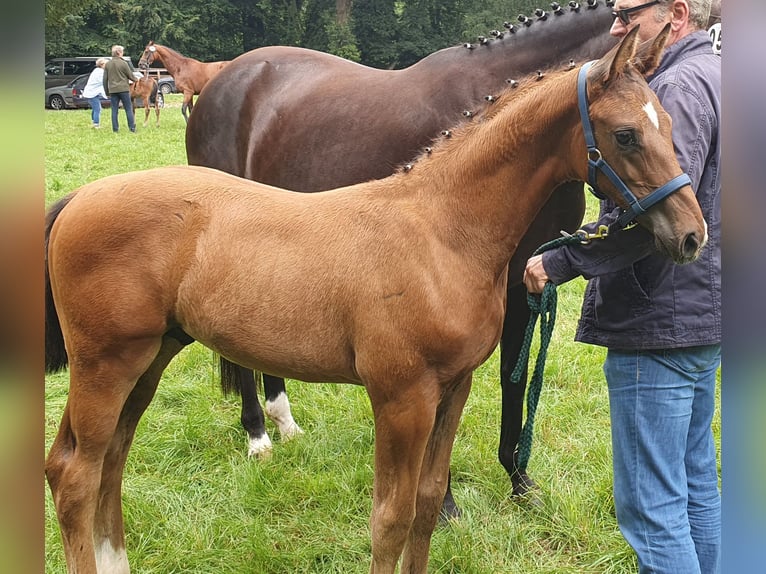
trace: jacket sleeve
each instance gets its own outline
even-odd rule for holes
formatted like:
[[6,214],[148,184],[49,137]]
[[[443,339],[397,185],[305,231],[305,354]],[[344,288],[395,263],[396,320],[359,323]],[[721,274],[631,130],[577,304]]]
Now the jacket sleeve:
[[107,68],[105,65],[104,69],[102,81],[103,89],[107,97],[110,96],[108,85],[108,73]]
[[542,253],[543,266],[552,283],[558,285],[581,275],[587,279],[606,273],[614,272],[627,267],[654,252],[654,239],[651,233],[638,224],[625,230],[616,225],[616,221],[621,214],[621,209],[609,201],[602,201],[601,214],[598,220],[582,227],[587,233],[595,233],[599,226],[604,225],[608,227],[608,236],[603,239],[593,239],[586,244],[570,244]]

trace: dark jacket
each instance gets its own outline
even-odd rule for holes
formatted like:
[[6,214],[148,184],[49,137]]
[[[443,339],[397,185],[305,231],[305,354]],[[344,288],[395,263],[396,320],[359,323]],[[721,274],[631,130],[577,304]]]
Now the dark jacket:
[[[624,231],[611,228],[609,239],[592,241],[588,246],[567,246],[543,254],[543,265],[552,282],[559,284],[581,275],[590,280],[586,289],[576,340],[617,349],[647,349],[674,348],[721,343],[720,160],[721,144],[719,134],[721,79],[720,56],[712,54],[710,38],[706,32],[698,30],[667,48],[657,71],[648,82],[673,120],[673,139],[680,166],[690,177],[708,227],[709,241],[696,262],[679,266],[654,249],[652,236],[640,225]],[[602,201],[598,224],[612,224],[620,211],[612,201]],[[595,230],[595,224],[585,227]]]
[[126,61],[121,58],[113,58],[105,64],[104,71],[103,84],[106,94],[110,95],[114,93],[128,92],[130,88],[130,83],[135,80],[131,67]]

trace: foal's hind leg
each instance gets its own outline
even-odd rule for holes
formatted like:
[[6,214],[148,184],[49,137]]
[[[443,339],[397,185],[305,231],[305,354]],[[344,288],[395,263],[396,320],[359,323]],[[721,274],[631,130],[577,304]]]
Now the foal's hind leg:
[[304,432],[297,424],[292,415],[289,401],[286,392],[284,379],[263,373],[264,390],[266,399],[265,404],[265,409],[266,415],[278,426],[282,440],[288,440]]
[[180,347],[178,342],[160,345],[159,340],[123,346],[120,357],[130,357],[130,362],[107,357],[100,360],[79,361],[73,353],[70,375],[70,392],[59,431],[46,460],[45,470],[58,516],[69,572],[81,574],[127,574],[129,570],[125,546],[120,497],[122,471],[137,421],[151,399],[163,368]]
[[450,459],[455,436],[463,409],[470,391],[472,377],[470,373],[445,388],[436,412],[435,423],[428,442],[421,470],[417,493],[416,515],[407,541],[402,560],[401,573],[426,573],[431,537],[438,518],[439,512],[447,485]]

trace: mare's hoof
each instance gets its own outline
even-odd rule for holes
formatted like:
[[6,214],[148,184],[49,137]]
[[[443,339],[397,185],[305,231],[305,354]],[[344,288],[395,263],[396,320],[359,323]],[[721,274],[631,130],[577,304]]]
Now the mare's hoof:
[[536,482],[524,471],[516,469],[511,477],[512,487],[512,497],[519,502],[523,502],[528,503],[534,506],[541,506],[542,502],[538,494],[540,489]]
[[439,525],[448,525],[451,521],[460,519],[462,515],[462,511],[460,509],[451,498],[445,500],[439,514]]
[[267,434],[265,434],[259,438],[250,438],[248,446],[248,457],[262,460],[266,460],[270,458],[272,453],[272,444]]

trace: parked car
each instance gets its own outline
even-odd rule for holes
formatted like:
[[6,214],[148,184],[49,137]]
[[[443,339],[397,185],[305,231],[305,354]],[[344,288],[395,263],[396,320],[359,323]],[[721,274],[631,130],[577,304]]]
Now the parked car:
[[[77,77],[82,74],[89,74],[95,67],[95,62],[102,56],[87,56],[83,57],[59,58],[53,58],[47,61],[45,65],[45,89],[57,86],[64,86]],[[132,62],[130,56],[122,56],[129,64],[133,68]]]
[[[82,92],[87,82],[90,73],[78,76],[73,80],[63,86],[56,86],[45,90],[45,107],[56,110],[66,109],[89,108],[90,105],[87,99],[82,97]],[[162,91],[158,91],[159,106],[164,108],[164,96]],[[102,97],[101,102],[102,107],[110,108],[110,98],[103,99]],[[143,102],[141,98],[137,98],[135,103],[137,108],[143,107]]]
[[59,85],[45,89],[45,107],[56,110],[60,110],[68,108],[85,107],[90,107],[86,99],[83,106],[80,102],[77,106],[74,101],[74,94],[76,90],[81,93],[89,77],[89,73],[85,73],[77,76],[64,85]]

